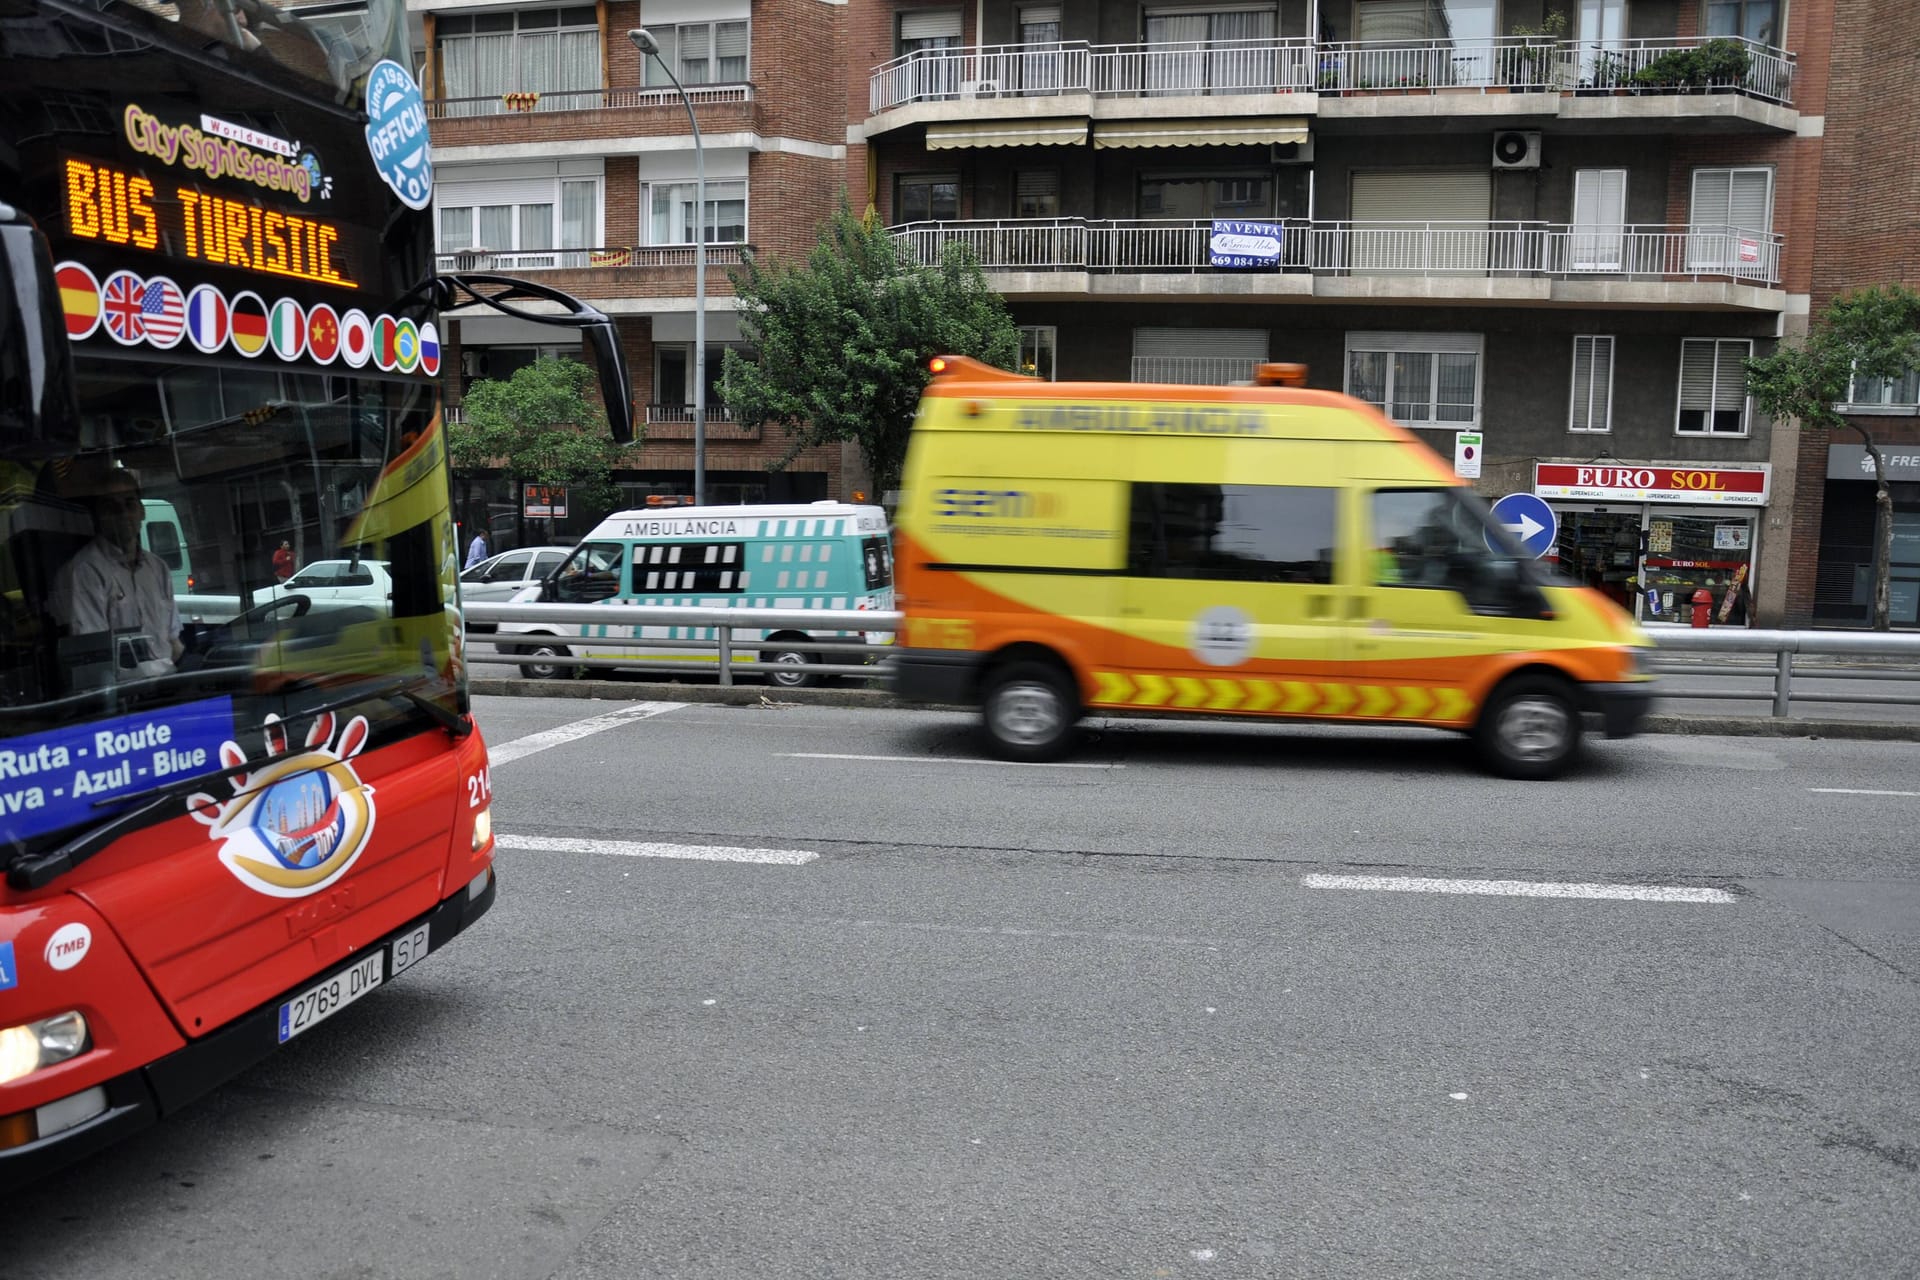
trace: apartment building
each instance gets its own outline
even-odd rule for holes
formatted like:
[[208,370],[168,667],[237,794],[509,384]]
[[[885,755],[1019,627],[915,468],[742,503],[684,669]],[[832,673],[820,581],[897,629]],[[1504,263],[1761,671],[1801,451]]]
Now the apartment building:
[[[787,256],[803,254],[816,240],[816,225],[839,197],[845,166],[843,7],[814,0],[600,0],[587,4],[488,0],[407,0],[417,30],[436,166],[435,200],[441,270],[490,270],[547,283],[594,303],[618,321],[646,439],[619,478],[630,500],[693,493],[694,379],[706,378],[706,492],[710,502],[794,501],[847,496],[861,481],[855,455],[837,448],[807,451],[773,474],[767,465],[788,453],[788,439],[734,422],[717,387],[722,354],[741,339],[728,272],[748,249]],[[477,378],[503,378],[543,353],[589,358],[550,327],[502,316],[454,311],[446,321],[447,402],[456,414],[464,390]],[[708,262],[705,370],[695,368],[695,227],[704,227]],[[696,217],[696,151],[689,113],[698,121],[705,172],[704,218]],[[659,41],[660,58],[643,57],[626,33],[643,26]],[[669,64],[687,96],[674,88],[662,64]]]
[[[853,0],[849,7],[848,186],[865,192],[905,245],[930,260],[953,239],[970,244],[1014,310],[1032,367],[1049,377],[1234,382],[1265,358],[1306,361],[1312,383],[1368,399],[1450,457],[1458,430],[1484,434],[1484,493],[1536,492],[1557,509],[1559,566],[1655,622],[1671,619],[1704,586],[1735,620],[1783,621],[1798,567],[1816,557],[1795,517],[1805,451],[1796,431],[1775,428],[1746,398],[1739,362],[1805,326],[1813,295],[1832,35],[1840,0],[1144,0]],[[1882,30],[1913,29],[1890,12]]]

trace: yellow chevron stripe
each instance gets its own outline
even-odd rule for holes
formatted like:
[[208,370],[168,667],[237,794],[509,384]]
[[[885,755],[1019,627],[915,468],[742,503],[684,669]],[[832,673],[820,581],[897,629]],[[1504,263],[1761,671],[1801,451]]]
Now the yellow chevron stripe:
[[1434,698],[1425,688],[1417,686],[1406,686],[1396,689],[1400,699],[1400,704],[1396,712],[1396,718],[1414,720],[1423,719],[1434,704]]
[[1181,709],[1194,709],[1204,704],[1208,696],[1206,684],[1202,680],[1189,677],[1173,677],[1172,682],[1176,692],[1172,705]]
[[1313,708],[1319,700],[1318,695],[1312,685],[1300,682],[1288,681],[1283,684],[1286,696],[1284,701],[1278,710],[1278,714],[1289,715],[1297,715],[1304,714]]
[[1135,678],[1140,689],[1133,699],[1134,705],[1153,707],[1161,706],[1166,702],[1171,692],[1170,684],[1165,677],[1149,673],[1142,673]]
[[1237,706],[1245,696],[1245,692],[1239,682],[1223,679],[1209,679],[1207,683],[1212,693],[1205,706],[1211,710],[1230,710]]
[[1247,701],[1241,709],[1252,714],[1264,712],[1274,705],[1280,695],[1279,691],[1273,683],[1263,680],[1246,680],[1245,685],[1248,697]]
[[1392,710],[1395,700],[1392,692],[1388,689],[1376,686],[1361,686],[1359,690],[1360,702],[1355,714],[1362,717],[1375,718],[1386,714]]
[[1342,683],[1321,683],[1316,686],[1320,690],[1323,700],[1317,714],[1333,716],[1342,715],[1354,706],[1357,700],[1353,687]]
[[1095,672],[1096,689],[1092,700],[1095,704],[1108,705],[1126,705],[1133,697],[1133,683],[1125,674],[1107,672]]
[[1448,723],[1458,723],[1468,719],[1475,706],[1474,701],[1461,690],[1453,688],[1441,688],[1434,691],[1437,703],[1431,718]]

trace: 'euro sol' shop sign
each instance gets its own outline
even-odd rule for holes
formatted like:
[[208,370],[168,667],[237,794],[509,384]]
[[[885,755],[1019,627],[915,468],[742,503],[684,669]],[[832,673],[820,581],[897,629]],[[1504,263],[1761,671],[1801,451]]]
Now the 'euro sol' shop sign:
[[1768,502],[1770,487],[1770,466],[1764,464],[1750,468],[1722,468],[1540,463],[1535,468],[1534,494],[1547,498],[1748,506],[1764,506]]

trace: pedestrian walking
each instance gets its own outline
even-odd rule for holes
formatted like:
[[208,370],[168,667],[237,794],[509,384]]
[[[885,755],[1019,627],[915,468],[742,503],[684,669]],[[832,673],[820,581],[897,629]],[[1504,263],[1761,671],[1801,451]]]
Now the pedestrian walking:
[[294,559],[289,540],[283,540],[272,555],[272,565],[277,581],[284,582],[291,576],[294,570]]
[[488,546],[484,533],[477,531],[469,545],[463,568],[470,569],[488,557]]

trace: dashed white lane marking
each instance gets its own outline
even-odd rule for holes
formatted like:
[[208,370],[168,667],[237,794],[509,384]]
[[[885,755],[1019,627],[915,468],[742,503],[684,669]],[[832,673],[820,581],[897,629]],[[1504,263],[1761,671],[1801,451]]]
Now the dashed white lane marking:
[[1620,900],[1710,904],[1736,903],[1735,896],[1722,890],[1702,887],[1480,880],[1352,875],[1308,874],[1300,882],[1310,888],[1479,895]]
[[1831,794],[1894,797],[1920,797],[1920,791],[1837,788],[1808,788],[1810,792],[1818,794]]
[[489,745],[489,765],[497,766],[628,723],[657,716],[690,704],[675,702],[642,701],[633,703],[616,711],[588,718],[552,729],[520,737],[499,745]]
[[783,758],[931,764],[976,765],[1033,768],[1059,768],[1104,770],[1125,769],[1125,764],[1096,762],[1019,762],[967,757],[900,756],[834,753],[776,753],[776,757]]
[[691,845],[515,835],[496,834],[496,847],[534,852],[584,853],[600,855],[754,863],[797,866],[812,862],[820,856],[814,851]]

